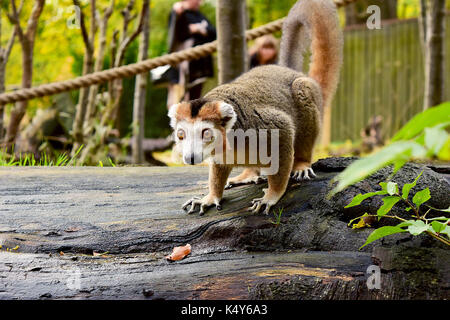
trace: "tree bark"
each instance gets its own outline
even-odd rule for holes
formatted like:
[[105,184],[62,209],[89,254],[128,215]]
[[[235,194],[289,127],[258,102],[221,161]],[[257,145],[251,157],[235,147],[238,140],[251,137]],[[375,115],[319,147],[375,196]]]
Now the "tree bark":
[[[96,26],[96,0],[90,0],[91,18],[90,29],[89,34],[85,23],[85,16],[78,0],[73,0],[74,5],[78,7],[80,11],[80,27],[85,48],[82,75],[85,75],[93,72],[94,68],[94,44],[97,27]],[[90,87],[84,87],[80,89],[78,104],[76,107],[76,112],[72,128],[72,135],[74,141],[72,151],[72,157],[84,142],[83,127],[89,97]]]
[[[13,12],[9,16],[9,20],[15,25],[18,37],[22,47],[22,88],[31,88],[32,84],[33,68],[33,63],[34,45],[38,23],[45,4],[45,0],[35,0],[32,11],[28,20],[26,30],[23,30],[20,24],[19,15],[23,0],[18,11],[16,7],[15,0],[11,0],[11,5]],[[16,103],[15,107],[11,112],[10,119],[5,138],[5,144],[9,147],[14,143],[17,137],[20,123],[24,116],[28,105],[28,101],[21,101]]]
[[[113,0],[110,5],[105,11],[101,21],[98,22],[100,30],[99,37],[99,46],[98,51],[95,62],[94,71],[96,72],[102,70],[104,61],[106,48],[107,38],[107,28],[109,19],[114,11],[115,1]],[[88,100],[84,123],[84,127],[85,141],[89,137],[92,131],[93,127],[93,123],[97,110],[96,100],[98,92],[99,86],[97,85],[93,85],[90,90]]]
[[[123,79],[113,80],[108,83],[108,99],[100,121],[100,126],[105,129],[100,133],[98,139],[90,139],[81,154],[80,159],[81,163],[89,162],[92,156],[96,154],[108,135],[112,133],[117,119],[119,105],[123,90]],[[129,46],[143,30],[144,22],[145,8],[149,6],[149,0],[144,0],[138,23],[136,27],[131,34],[128,32],[130,23],[137,17],[137,14],[131,14],[135,4],[135,0],[130,0],[125,8],[121,12],[123,19],[122,32],[114,31],[111,43],[111,67],[118,67],[123,65],[126,50]],[[118,136],[119,134],[116,129],[113,135]],[[117,38],[120,33],[119,40]]]
[[218,50],[218,58],[219,84],[230,82],[247,70],[247,50],[245,33],[246,29],[246,6],[245,1],[235,0],[218,0],[216,10]]
[[443,102],[445,97],[445,41],[445,0],[425,0],[425,6],[421,9],[425,8],[426,18],[426,22],[425,23],[426,29],[424,33],[425,37],[425,81],[424,104],[424,109],[437,105]]
[[[148,72],[144,74],[140,74],[136,76],[136,80],[134,96],[133,115],[133,123],[132,128],[133,132],[132,155],[132,160],[134,164],[142,164],[144,161],[144,154],[142,146],[144,137],[145,127],[145,115],[146,93],[148,76]],[[148,53],[150,34],[150,1],[148,1],[148,5],[142,9],[146,11],[144,16],[143,29],[140,40],[139,49],[138,61],[142,61],[147,59]]]
[[[126,7],[122,10],[123,22],[122,30],[118,44],[116,53],[114,57],[114,67],[122,66],[126,50],[142,31],[143,27],[145,10],[142,9],[137,27],[135,29],[131,34],[128,34],[129,23],[136,18],[136,15],[132,15],[131,12],[133,9],[135,1],[131,0]],[[119,79],[117,80],[113,80],[110,84],[112,88],[110,96],[110,101],[108,104],[101,120],[101,125],[104,126],[109,124],[113,126],[115,125],[117,118],[119,105],[123,90],[123,79]],[[148,6],[149,0],[144,0],[143,4],[143,8]]]
[[422,47],[423,53],[425,55],[426,32],[427,27],[426,26],[426,17],[427,13],[426,6],[426,1],[428,0],[420,0],[420,10],[421,8],[420,14],[418,18],[419,24],[419,29],[420,39]]
[[[15,27],[14,27],[11,35],[5,47],[0,47],[0,93],[3,93],[5,91],[5,87],[6,67],[12,48],[14,44],[17,32]],[[0,143],[1,145],[4,135],[4,123],[3,125],[4,117],[4,105],[0,105]],[[1,15],[2,9],[0,6],[0,40],[1,38],[1,31],[2,27],[1,22]]]

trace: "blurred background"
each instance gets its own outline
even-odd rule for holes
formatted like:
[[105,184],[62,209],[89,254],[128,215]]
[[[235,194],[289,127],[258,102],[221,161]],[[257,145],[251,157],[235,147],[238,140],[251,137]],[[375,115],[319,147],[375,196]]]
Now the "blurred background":
[[[330,142],[319,146],[316,158],[333,155],[357,155],[369,153],[386,143],[398,129],[416,114],[424,110],[424,51],[420,27],[421,0],[362,0],[338,10],[345,37],[343,68],[340,83],[332,105]],[[133,128],[133,102],[135,98],[136,77],[128,78],[112,83],[97,86],[93,92],[73,91],[28,101],[19,120],[17,132],[9,128],[11,121],[18,121],[14,109],[19,107],[12,104],[4,105],[1,110],[2,123],[0,139],[12,141],[11,145],[5,144],[0,153],[0,163],[21,165],[42,164],[114,165],[127,164],[158,165],[174,165],[170,158],[170,129],[167,114],[167,86],[153,82],[148,72],[145,93],[144,159],[137,163],[131,155]],[[69,79],[97,70],[133,63],[139,60],[140,41],[138,36],[128,43],[126,38],[131,36],[138,26],[145,3],[141,0],[92,1],[48,0],[38,9],[39,1],[1,0],[1,16],[0,89],[7,92],[30,86]],[[171,0],[150,0],[149,29],[148,59],[168,53],[169,16],[175,2]],[[247,29],[260,26],[285,16],[296,0],[247,0]],[[90,124],[83,124],[82,139],[77,139],[74,127],[77,106],[81,103],[91,103],[94,111]],[[446,1],[445,75],[450,76],[450,1]],[[379,5],[382,20],[380,29],[369,29],[366,23],[370,14],[366,11],[369,5]],[[203,0],[199,9],[212,25],[216,25],[216,0]],[[217,85],[217,56],[213,54],[214,77],[208,78],[202,89],[203,94]],[[445,82],[445,100],[450,100],[450,79]],[[41,9],[33,31],[32,16]],[[96,30],[91,29],[94,11],[96,16]],[[27,65],[26,55],[32,58],[31,67]],[[281,31],[273,35],[279,40]],[[249,49],[256,43],[250,42]],[[89,51],[92,56],[88,62]]]

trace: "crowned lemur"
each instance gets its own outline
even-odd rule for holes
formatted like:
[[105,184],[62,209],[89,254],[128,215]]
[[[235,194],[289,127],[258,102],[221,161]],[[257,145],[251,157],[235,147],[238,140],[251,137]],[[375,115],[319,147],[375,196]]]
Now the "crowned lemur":
[[[208,208],[214,205],[220,210],[222,197],[230,172],[234,166],[245,166],[244,171],[236,177],[229,179],[228,185],[256,182],[267,166],[259,158],[255,161],[249,161],[250,157],[246,155],[244,163],[233,161],[216,161],[225,159],[226,154],[245,152],[251,148],[250,139],[246,140],[244,149],[231,150],[228,131],[241,129],[245,132],[252,128],[258,131],[277,132],[277,155],[278,171],[267,174],[268,186],[263,197],[252,200],[251,211],[269,213],[270,208],[278,202],[285,192],[291,175],[296,180],[308,179],[315,175],[311,167],[313,149],[320,130],[322,113],[324,106],[329,106],[337,86],[342,60],[342,33],[339,24],[336,6],[332,0],[299,0],[291,9],[283,25],[279,64],[256,67],[229,83],[218,86],[200,99],[176,104],[171,107],[168,114],[174,133],[175,144],[172,155],[187,164],[197,164],[210,157],[209,182],[209,192],[204,198],[194,198],[182,205],[183,209],[190,207],[189,213],[195,212],[198,206],[201,215]],[[303,54],[310,47],[312,54],[308,76],[301,72],[303,68]],[[273,144],[273,140],[267,139],[264,143]],[[258,134],[259,146],[262,140]]]

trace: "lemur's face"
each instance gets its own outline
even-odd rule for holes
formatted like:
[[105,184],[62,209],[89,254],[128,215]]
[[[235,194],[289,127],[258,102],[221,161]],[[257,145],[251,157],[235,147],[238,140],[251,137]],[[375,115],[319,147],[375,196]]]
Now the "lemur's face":
[[236,114],[232,106],[224,102],[218,101],[208,101],[204,99],[199,99],[188,102],[183,102],[172,106],[169,110],[168,115],[170,119],[170,124],[174,131],[174,136],[175,144],[172,155],[175,161],[191,165],[200,163],[215,154],[215,150],[221,150],[225,147],[226,135],[226,130],[232,128],[236,120]]

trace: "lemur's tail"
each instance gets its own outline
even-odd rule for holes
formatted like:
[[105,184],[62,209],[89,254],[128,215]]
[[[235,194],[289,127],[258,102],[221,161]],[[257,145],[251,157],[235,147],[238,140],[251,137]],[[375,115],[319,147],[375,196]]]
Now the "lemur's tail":
[[339,24],[336,6],[332,0],[299,0],[291,9],[284,23],[281,42],[280,57],[280,65],[288,67],[299,71],[303,71],[303,55],[308,48],[311,47],[312,59],[309,68],[309,76],[318,82],[322,89],[324,100],[324,106],[329,106],[335,92],[339,78],[342,61],[343,41],[342,32]]

